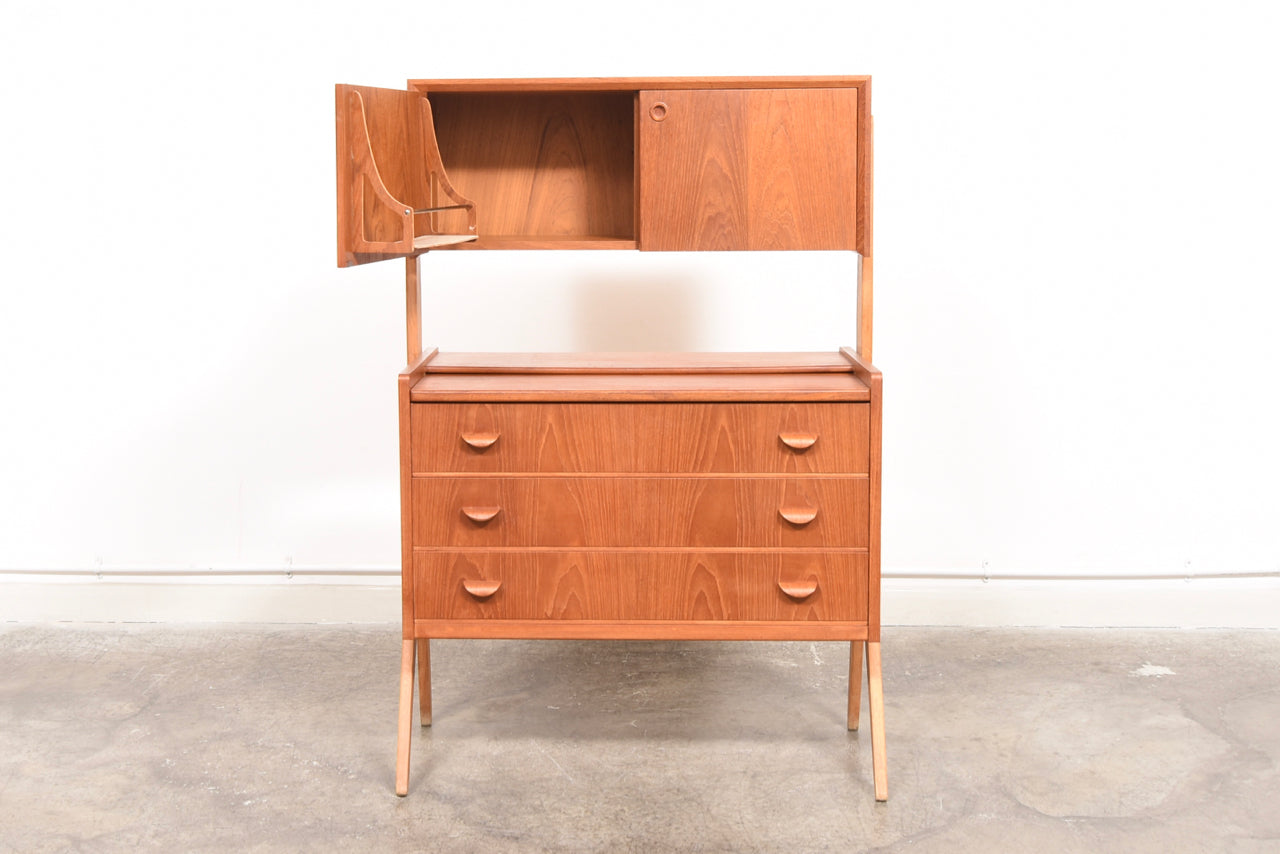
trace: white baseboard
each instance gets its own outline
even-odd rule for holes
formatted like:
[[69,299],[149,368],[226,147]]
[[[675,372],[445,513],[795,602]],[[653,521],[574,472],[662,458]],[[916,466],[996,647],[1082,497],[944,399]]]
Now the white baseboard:
[[884,625],[1084,627],[1201,628],[1280,629],[1280,576],[1248,576],[1244,577],[1201,577],[1186,579],[1003,579],[917,578],[884,580],[882,593],[882,621]]
[[[340,572],[296,570],[288,577],[282,572],[75,572],[0,573],[0,622],[315,623],[398,623],[401,611],[398,574],[384,570]],[[887,575],[883,585],[882,618],[884,625],[1095,627],[1208,627],[1280,629],[1280,575],[1146,579],[1128,578],[977,579],[945,575],[896,577]]]
[[0,580],[0,622],[287,623],[399,623],[401,611],[399,579],[339,582],[285,581],[228,575],[219,577],[216,583],[180,578],[158,580],[130,578],[59,579],[53,582]]

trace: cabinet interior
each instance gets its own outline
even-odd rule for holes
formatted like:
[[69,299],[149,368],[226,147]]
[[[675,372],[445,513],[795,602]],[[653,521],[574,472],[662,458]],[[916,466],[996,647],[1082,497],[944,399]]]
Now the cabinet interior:
[[[436,140],[451,184],[475,205],[481,246],[555,247],[581,243],[596,248],[635,248],[635,92],[604,92],[498,93],[427,93],[434,118]],[[447,233],[460,227],[462,212],[443,212],[434,230]]]

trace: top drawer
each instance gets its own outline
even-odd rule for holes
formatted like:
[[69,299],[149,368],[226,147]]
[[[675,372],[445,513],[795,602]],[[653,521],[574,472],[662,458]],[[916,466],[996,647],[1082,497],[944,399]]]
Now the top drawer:
[[819,473],[864,474],[869,471],[869,405],[857,403],[785,404],[762,403],[542,404],[432,403],[411,406],[412,458],[414,474],[450,472],[535,473],[539,472],[770,473]]

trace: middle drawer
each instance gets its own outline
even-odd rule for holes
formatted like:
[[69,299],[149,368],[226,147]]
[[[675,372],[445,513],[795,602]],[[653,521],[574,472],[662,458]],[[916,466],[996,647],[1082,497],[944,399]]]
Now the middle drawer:
[[869,480],[864,477],[583,477],[545,476],[541,477],[423,477],[413,479],[413,544],[417,547],[641,547],[866,548],[869,540]]

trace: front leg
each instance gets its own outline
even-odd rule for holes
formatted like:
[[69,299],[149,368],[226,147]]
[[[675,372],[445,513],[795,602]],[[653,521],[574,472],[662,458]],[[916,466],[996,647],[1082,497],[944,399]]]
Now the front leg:
[[413,639],[403,639],[402,647],[398,732],[396,763],[396,794],[402,797],[408,794],[408,789],[413,706],[415,642]]
[[872,749],[872,759],[875,797],[877,801],[886,801],[888,796],[888,787],[884,719],[884,706],[881,667],[881,651],[879,642],[868,642],[866,646]]

